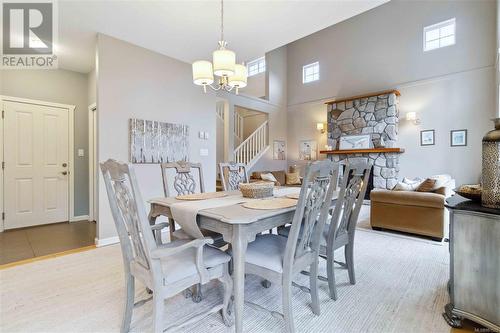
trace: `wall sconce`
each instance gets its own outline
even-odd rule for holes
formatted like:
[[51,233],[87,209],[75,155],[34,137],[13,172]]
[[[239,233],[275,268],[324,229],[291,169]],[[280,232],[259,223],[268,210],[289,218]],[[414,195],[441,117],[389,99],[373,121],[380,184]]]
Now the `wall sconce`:
[[418,114],[415,112],[410,112],[406,113],[406,120],[408,121],[412,121],[415,125],[419,125],[420,123],[420,119],[418,118]]
[[317,123],[316,128],[317,126],[317,130],[321,132],[321,134],[324,134],[325,132],[324,124],[322,123]]

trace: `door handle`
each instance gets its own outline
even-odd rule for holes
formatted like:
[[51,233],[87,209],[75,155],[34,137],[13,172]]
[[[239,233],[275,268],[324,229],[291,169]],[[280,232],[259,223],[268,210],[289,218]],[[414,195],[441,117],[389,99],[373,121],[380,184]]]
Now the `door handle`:
[[66,175],[69,173],[67,171],[63,171],[62,173],[61,171],[62,175]]

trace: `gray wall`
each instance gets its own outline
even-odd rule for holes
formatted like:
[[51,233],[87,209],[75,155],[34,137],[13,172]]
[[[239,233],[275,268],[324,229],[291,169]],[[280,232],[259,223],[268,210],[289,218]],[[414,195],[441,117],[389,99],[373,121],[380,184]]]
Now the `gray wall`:
[[[1,94],[9,96],[40,100],[50,102],[75,105],[74,124],[74,159],[75,163],[74,170],[74,212],[75,216],[87,215],[88,213],[88,138],[88,83],[87,74],[84,74],[66,70],[2,70],[2,89]],[[85,157],[78,157],[77,152],[78,149],[85,149]]]
[[[97,78],[98,146],[99,162],[111,158],[128,161],[129,146],[128,129],[128,119],[133,117],[189,125],[190,161],[203,163],[206,191],[215,191],[215,154],[216,132],[215,94],[211,92],[204,94],[202,89],[192,84],[191,65],[122,41],[103,35],[99,35],[97,46],[98,57]],[[152,165],[135,165],[141,191],[145,201],[151,198],[163,196],[160,168],[158,164]],[[101,176],[99,183],[99,209],[98,236],[100,240],[110,237],[117,236],[110,210],[107,196]],[[198,140],[198,131],[207,131],[211,135],[209,140]],[[208,148],[210,156],[200,157],[200,148]]]
[[[298,155],[296,141],[317,138],[321,150],[326,142],[326,135],[321,137],[315,128],[316,121],[326,121],[326,107],[322,104],[325,100],[396,88],[401,89],[400,107],[402,120],[400,124],[400,145],[407,150],[401,157],[401,176],[424,176],[437,173],[450,173],[461,183],[477,183],[480,175],[481,158],[481,136],[493,126],[489,120],[495,113],[495,92],[496,16],[497,10],[495,1],[403,1],[395,0],[292,43],[288,45],[288,128],[290,165]],[[456,16],[456,45],[423,53],[423,27]],[[318,60],[320,64],[320,80],[306,85],[302,84],[302,66]],[[450,129],[469,129],[469,146],[462,148],[449,146]],[[436,129],[436,146],[419,147],[419,131],[424,129]],[[419,127],[403,121],[405,112],[417,111],[423,121]]]
[[247,85],[246,87],[241,89],[239,93],[245,94],[251,96],[262,98],[265,98],[265,73],[260,73],[255,75],[247,78]]

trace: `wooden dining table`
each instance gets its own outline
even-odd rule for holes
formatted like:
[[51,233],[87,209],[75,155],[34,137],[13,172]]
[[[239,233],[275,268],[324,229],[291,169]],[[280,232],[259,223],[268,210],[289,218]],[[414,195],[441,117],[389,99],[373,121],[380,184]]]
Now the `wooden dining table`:
[[[242,204],[233,204],[228,206],[204,209],[199,211],[197,217],[197,222],[200,228],[215,232],[222,234],[224,241],[231,244],[233,260],[234,305],[235,323],[235,329],[237,333],[242,332],[243,326],[244,292],[245,276],[245,260],[247,247],[248,243],[254,241],[257,235],[263,232],[292,222],[296,207],[280,209],[266,210],[244,208]],[[182,201],[172,197],[150,200],[151,208],[149,217],[151,225],[155,223],[157,217],[162,216],[172,219],[171,206]],[[239,191],[226,192],[228,196],[241,195]],[[332,202],[332,208],[337,198],[338,193],[337,191]]]

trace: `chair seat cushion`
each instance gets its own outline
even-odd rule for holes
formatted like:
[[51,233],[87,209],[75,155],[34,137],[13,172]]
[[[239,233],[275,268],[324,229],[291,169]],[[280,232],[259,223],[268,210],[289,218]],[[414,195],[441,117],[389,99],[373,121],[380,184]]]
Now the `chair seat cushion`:
[[[173,283],[198,273],[195,263],[196,248],[192,248],[181,252],[174,256],[165,258],[162,262],[162,268],[165,276],[164,281],[166,283]],[[209,246],[204,246],[203,253],[203,262],[206,268],[209,269],[225,263],[229,262],[231,258],[228,254],[216,248]],[[189,242],[189,240],[177,240],[168,244],[174,247],[179,246],[185,243]]]
[[283,262],[287,239],[287,238],[278,235],[270,234],[265,234],[257,237],[256,240],[248,244],[246,259],[246,263],[262,267],[279,273],[283,273]]

